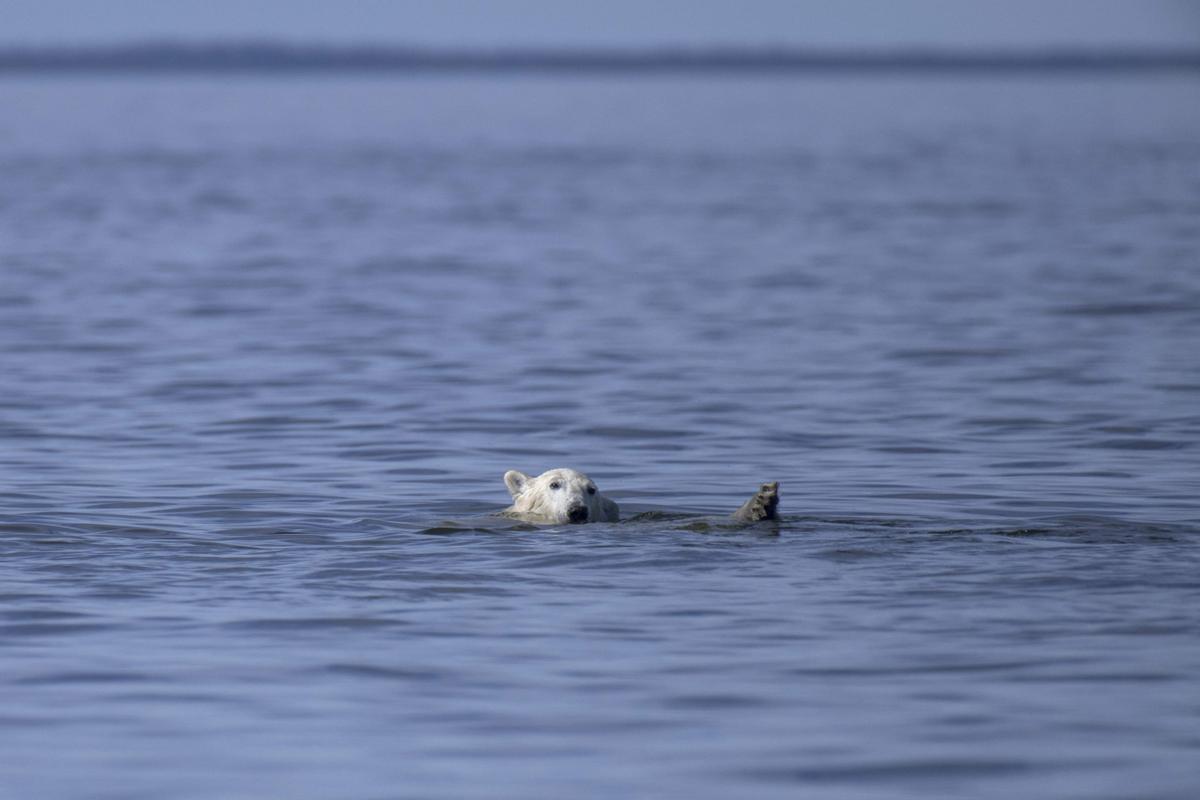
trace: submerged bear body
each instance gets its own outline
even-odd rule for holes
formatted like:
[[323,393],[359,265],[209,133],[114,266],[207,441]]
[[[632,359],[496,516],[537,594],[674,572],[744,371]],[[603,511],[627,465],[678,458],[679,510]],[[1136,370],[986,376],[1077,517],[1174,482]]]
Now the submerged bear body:
[[[512,469],[504,474],[504,481],[513,499],[512,505],[504,511],[505,515],[540,524],[579,524],[591,522],[617,522],[621,519],[618,504],[600,493],[594,481],[581,471],[565,468],[556,468],[533,477]],[[735,522],[754,522],[775,518],[779,499],[777,482],[765,484],[731,516]]]

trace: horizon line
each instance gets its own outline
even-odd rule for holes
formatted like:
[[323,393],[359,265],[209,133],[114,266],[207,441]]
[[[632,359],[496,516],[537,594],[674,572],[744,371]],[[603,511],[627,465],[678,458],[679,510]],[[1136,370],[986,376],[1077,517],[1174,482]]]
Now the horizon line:
[[586,46],[520,46],[456,47],[369,43],[349,44],[315,43],[261,39],[217,40],[145,39],[111,44],[34,45],[0,44],[0,74],[74,72],[715,72],[887,72],[1200,71],[1200,48],[1054,45],[1050,46],[969,48],[946,46],[855,47],[751,45]]

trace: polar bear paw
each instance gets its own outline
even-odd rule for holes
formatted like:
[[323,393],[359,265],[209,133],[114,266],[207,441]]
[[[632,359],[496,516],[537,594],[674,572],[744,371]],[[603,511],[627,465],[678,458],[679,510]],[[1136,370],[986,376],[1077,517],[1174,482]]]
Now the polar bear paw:
[[735,520],[746,522],[755,522],[777,518],[777,508],[779,503],[778,482],[772,482],[763,484],[757,492],[740,508],[732,515]]

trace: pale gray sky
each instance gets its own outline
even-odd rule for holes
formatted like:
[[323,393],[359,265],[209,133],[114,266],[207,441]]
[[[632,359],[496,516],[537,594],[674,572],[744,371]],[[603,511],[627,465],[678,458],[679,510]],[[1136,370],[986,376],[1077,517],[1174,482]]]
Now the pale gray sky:
[[1200,2],[1189,0],[723,0],[0,0],[0,42],[7,44],[89,43],[165,38],[180,39],[265,38],[342,43],[356,42],[405,43],[443,46],[729,44],[774,44],[831,46],[1014,46],[1073,45],[1200,46]]

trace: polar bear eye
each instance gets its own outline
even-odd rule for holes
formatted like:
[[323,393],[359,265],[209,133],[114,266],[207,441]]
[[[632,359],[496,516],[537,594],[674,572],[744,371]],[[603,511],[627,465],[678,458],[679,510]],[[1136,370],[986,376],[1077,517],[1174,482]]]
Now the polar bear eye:
[[590,495],[595,495],[597,490],[595,486],[589,486],[587,489],[587,493]]
[[549,485],[552,490],[557,490],[561,488],[562,484],[558,481],[552,481]]

